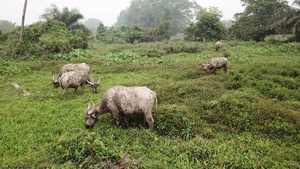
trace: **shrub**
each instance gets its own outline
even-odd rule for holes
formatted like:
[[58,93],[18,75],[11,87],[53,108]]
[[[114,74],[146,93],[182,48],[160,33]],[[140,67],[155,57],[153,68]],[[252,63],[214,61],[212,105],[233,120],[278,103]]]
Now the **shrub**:
[[67,35],[62,32],[52,32],[44,34],[39,38],[39,47],[40,45],[42,49],[44,49],[45,54],[52,53],[66,52],[70,52],[72,50],[72,46],[71,46],[69,37],[71,36],[71,33],[68,33]]
[[86,50],[82,49],[76,49],[71,52],[69,53],[61,53],[54,55],[54,58],[64,59],[67,60],[71,60],[79,58],[88,58],[90,57],[90,53]]
[[161,57],[166,54],[166,52],[160,49],[154,49],[142,48],[144,49],[140,48],[135,50],[134,51],[142,56],[149,57]]
[[122,52],[117,54],[110,53],[105,56],[101,57],[107,60],[109,62],[106,64],[110,64],[114,62],[119,63],[136,63],[140,61],[140,56],[137,54],[130,51],[124,51],[126,52]]
[[58,53],[68,53],[77,48],[87,48],[87,38],[82,31],[77,31],[74,36],[66,27],[64,23],[50,19],[45,22],[39,22],[31,25],[25,28],[24,37],[24,41],[21,43],[18,42],[19,32],[19,28],[5,34],[6,38],[4,45],[4,54],[5,58],[29,59],[33,55],[37,56],[46,55],[50,55]]

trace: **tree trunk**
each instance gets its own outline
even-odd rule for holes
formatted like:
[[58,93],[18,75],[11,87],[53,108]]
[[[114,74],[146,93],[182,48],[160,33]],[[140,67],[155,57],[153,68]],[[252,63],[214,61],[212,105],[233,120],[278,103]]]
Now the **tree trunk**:
[[298,20],[295,25],[295,32],[296,42],[300,42],[300,20]]
[[21,30],[20,35],[19,42],[22,42],[23,40],[24,31],[25,17],[27,5],[27,0],[25,0],[23,11],[22,20],[21,26]]

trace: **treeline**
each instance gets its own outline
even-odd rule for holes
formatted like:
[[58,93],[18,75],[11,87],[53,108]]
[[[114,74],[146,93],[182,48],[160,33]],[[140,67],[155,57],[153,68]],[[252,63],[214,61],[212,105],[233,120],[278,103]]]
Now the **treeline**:
[[[27,57],[31,55],[48,55],[58,53],[66,53],[78,48],[87,48],[89,39],[95,40],[104,43],[130,43],[153,42],[168,40],[171,36],[182,35],[186,41],[215,41],[223,39],[232,39],[262,41],[269,35],[286,34],[294,34],[284,41],[300,41],[300,9],[300,1],[294,0],[294,6],[289,6],[286,1],[276,0],[265,0],[261,1],[241,0],[242,4],[246,7],[243,13],[237,13],[231,27],[227,28],[221,21],[222,16],[222,12],[217,8],[212,7],[208,9],[203,8],[194,1],[186,0],[173,0],[169,1],[163,0],[146,0],[142,1],[138,0],[132,0],[130,7],[120,12],[117,23],[112,27],[105,27],[102,22],[98,23],[97,31],[93,34],[82,24],[78,21],[84,17],[78,10],[65,8],[60,10],[53,4],[50,8],[46,9],[41,18],[45,20],[26,27],[24,37],[24,42],[20,43],[17,41],[19,34],[19,28],[13,23],[0,21],[0,28],[3,32],[0,31],[0,57]],[[15,29],[9,32],[8,29]]]

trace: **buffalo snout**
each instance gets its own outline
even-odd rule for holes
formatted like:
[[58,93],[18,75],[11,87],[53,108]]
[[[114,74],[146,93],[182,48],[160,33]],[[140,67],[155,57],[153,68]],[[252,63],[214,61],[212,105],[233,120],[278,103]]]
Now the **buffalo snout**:
[[93,129],[94,126],[92,125],[93,126],[86,125],[86,129]]

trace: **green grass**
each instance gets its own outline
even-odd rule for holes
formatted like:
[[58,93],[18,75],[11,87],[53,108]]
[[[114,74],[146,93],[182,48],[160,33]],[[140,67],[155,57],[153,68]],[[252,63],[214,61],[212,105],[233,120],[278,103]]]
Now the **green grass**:
[[[66,58],[45,61],[34,58],[30,61],[0,60],[0,88],[1,92],[0,103],[0,168],[96,168],[117,166],[135,168],[300,168],[300,68],[300,43],[283,44],[230,41],[224,42],[224,47],[221,52],[214,52],[213,43],[187,43],[170,41],[165,43],[96,45],[87,52],[81,51],[85,56],[70,55]],[[85,129],[84,113],[88,105],[88,99],[98,102],[105,91],[115,85],[134,86],[146,86],[157,92],[158,101],[158,111],[153,111],[155,126],[152,133],[142,126],[143,116],[129,116],[130,129],[126,129],[124,122],[119,129],[110,114],[101,115],[93,130]],[[91,76],[96,80],[101,75],[101,85],[97,95],[87,86],[83,95],[80,88],[75,94],[73,89],[68,90],[68,98],[63,102],[62,89],[53,89],[52,74],[56,75],[63,64],[85,62],[92,66]],[[228,73],[224,75],[223,70],[217,70],[217,76],[211,75],[201,69],[201,63],[207,63],[211,57],[225,57],[229,60]],[[10,83],[18,83],[21,87],[30,92],[30,96],[24,96],[21,90],[15,89]]]

